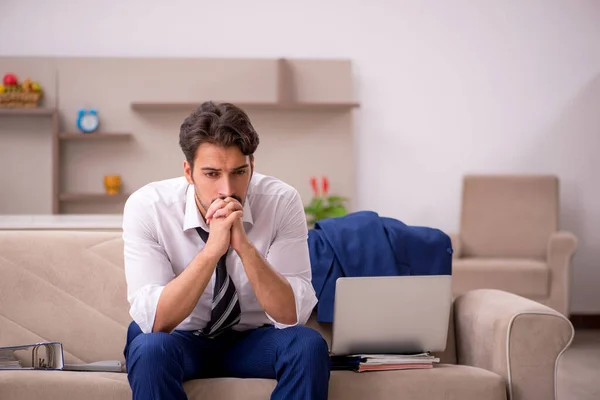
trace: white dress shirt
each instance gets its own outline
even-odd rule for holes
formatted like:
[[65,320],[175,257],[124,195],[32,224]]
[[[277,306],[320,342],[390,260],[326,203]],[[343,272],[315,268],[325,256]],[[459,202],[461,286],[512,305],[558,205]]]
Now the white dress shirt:
[[[128,199],[124,208],[123,223],[124,257],[130,315],[145,334],[152,331],[159,298],[164,287],[181,273],[203,247],[204,243],[195,228],[199,227],[209,231],[195,203],[193,185],[189,185],[184,176],[151,183],[135,191]],[[272,267],[288,280],[294,293],[298,325],[305,324],[317,302],[311,280],[311,270],[307,238],[308,233],[303,204],[298,193],[294,188],[275,178],[255,173],[250,182],[244,207],[243,225],[249,239]],[[227,269],[238,292],[241,311],[241,321],[232,329],[245,330],[271,323],[281,329],[289,326],[276,321],[264,311],[258,301],[239,257],[235,251],[230,251],[226,261]],[[197,330],[203,328],[210,320],[215,276],[215,272],[191,314],[174,329],[181,330]]]

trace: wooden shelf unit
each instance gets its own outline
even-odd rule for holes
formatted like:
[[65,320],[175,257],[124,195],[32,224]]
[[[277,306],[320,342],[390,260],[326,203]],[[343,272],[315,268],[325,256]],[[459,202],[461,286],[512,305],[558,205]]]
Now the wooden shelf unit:
[[[179,91],[178,86],[186,83],[180,79],[172,90],[161,87],[157,90],[147,88],[143,81],[162,74],[165,67],[162,59],[134,82],[138,88],[138,98],[127,99],[131,110],[135,112],[190,111],[198,107],[204,100],[229,101],[245,109],[280,112],[315,112],[348,113],[360,106],[353,95],[349,60],[334,60],[330,63],[312,60],[297,60],[281,58],[264,60],[242,60],[242,66],[229,67],[238,60],[210,60],[210,64],[179,60],[167,62],[168,69],[190,79],[196,79],[198,67],[210,70],[219,69],[219,63],[225,66],[214,82],[212,78],[205,84],[191,85],[188,90]],[[69,192],[70,188],[61,184],[61,169],[67,167],[61,147],[69,143],[117,141],[132,140],[134,135],[124,132],[106,132],[87,134],[67,131],[67,127],[61,127],[61,107],[59,103],[60,87],[65,86],[63,79],[59,86],[59,75],[66,65],[59,58],[47,65],[35,64],[43,76],[45,69],[56,68],[55,89],[52,107],[24,108],[0,108],[0,116],[34,118],[49,117],[51,124],[51,165],[52,214],[67,213],[68,209],[62,207],[74,203],[109,204],[128,199],[128,194],[108,195],[102,192],[94,193]],[[140,71],[140,60],[122,60],[123,65],[133,67],[127,71]],[[72,109],[77,102],[70,98],[65,109]],[[73,88],[66,84],[68,96],[73,96]],[[33,68],[29,60],[19,60],[29,68]],[[222,82],[226,87],[222,89],[218,82]],[[128,118],[125,113],[118,118]],[[143,60],[144,64],[155,62]],[[89,68],[82,64],[82,69]],[[71,67],[69,63],[67,74]]]
[[133,135],[130,133],[84,133],[78,133],[64,132],[59,134],[59,139],[64,140],[68,140],[83,141],[90,140],[94,141],[99,140],[125,140],[132,139]]

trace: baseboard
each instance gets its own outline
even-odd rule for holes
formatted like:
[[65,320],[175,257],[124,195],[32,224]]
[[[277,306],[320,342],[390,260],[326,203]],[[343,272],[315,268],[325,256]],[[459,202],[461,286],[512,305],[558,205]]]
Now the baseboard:
[[600,329],[600,314],[571,314],[569,318],[575,329]]

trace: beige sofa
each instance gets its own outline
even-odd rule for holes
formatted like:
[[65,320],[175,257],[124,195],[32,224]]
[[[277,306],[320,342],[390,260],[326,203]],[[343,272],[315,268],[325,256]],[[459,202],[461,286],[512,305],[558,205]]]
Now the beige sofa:
[[[119,232],[0,231],[0,345],[14,345],[49,340],[61,341],[64,345],[66,361],[72,363],[117,359],[124,361],[122,353],[129,318],[123,267],[123,245]],[[442,363],[431,370],[416,370],[358,373],[346,371],[333,371],[330,382],[330,399],[468,399],[489,400],[514,399],[546,400],[555,398],[555,371],[558,359],[573,338],[573,327],[566,318],[548,307],[515,295],[495,290],[471,291],[455,300],[446,351],[441,355]],[[0,371],[0,400],[69,399],[99,400],[103,399],[124,400],[132,397],[125,373],[108,373],[53,371]],[[267,399],[276,383],[272,380],[223,378],[190,381],[184,385],[190,399]],[[317,325],[312,319],[310,325],[320,330],[330,340],[330,327]]]
[[570,232],[559,231],[559,182],[557,177],[545,175],[467,175],[463,181],[461,216],[459,233],[451,235],[454,250],[453,273],[453,292],[456,297],[475,289],[490,288],[511,292],[547,305],[565,315],[569,315],[572,261],[577,245],[577,238]]

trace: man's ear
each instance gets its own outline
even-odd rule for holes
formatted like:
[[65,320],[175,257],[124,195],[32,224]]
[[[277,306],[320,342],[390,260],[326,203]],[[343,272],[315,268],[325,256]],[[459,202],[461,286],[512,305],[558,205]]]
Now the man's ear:
[[193,169],[189,162],[186,159],[184,162],[184,174],[188,183],[190,184],[194,184],[193,177]]
[[251,173],[251,177],[253,174],[255,166],[254,159],[254,155],[250,155],[250,161]]

